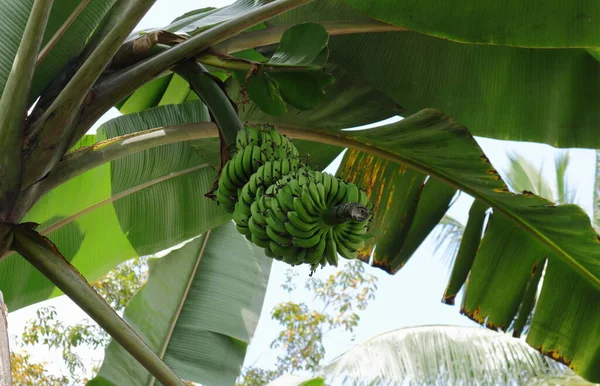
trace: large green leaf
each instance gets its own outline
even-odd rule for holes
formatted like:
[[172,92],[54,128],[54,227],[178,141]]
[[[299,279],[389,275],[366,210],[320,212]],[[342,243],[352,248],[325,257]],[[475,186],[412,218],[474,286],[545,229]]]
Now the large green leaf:
[[[66,65],[80,54],[90,35],[99,24],[116,0],[91,0],[81,11],[56,44],[39,64],[36,70],[31,96],[32,101],[54,80],[56,76]],[[43,44],[46,44],[80,4],[84,0],[55,0],[46,31]]]
[[596,150],[596,155],[595,180],[594,186],[593,201],[593,215],[594,217],[593,222],[597,229],[600,229],[600,151]]
[[343,144],[361,151],[389,160],[403,164],[412,169],[418,170],[457,188],[483,201],[500,213],[510,218],[513,223],[556,252],[576,272],[600,289],[600,241],[590,224],[590,220],[580,207],[573,205],[554,205],[549,201],[527,192],[520,194],[511,193],[466,128],[437,110],[425,110],[396,123],[371,129],[356,131],[339,131],[335,133],[318,132],[313,139],[338,144]]
[[327,45],[329,37],[328,33],[321,25],[314,23],[303,23],[291,27],[283,33],[278,49],[276,51],[267,63],[282,66],[310,66],[317,69],[321,68],[326,64],[327,58]]
[[[534,347],[550,356],[570,365],[580,374],[590,379],[600,379],[600,373],[594,363],[598,361],[597,354],[600,347],[597,343],[600,331],[597,321],[600,317],[600,301],[597,290],[568,270],[552,251],[527,235],[504,217],[495,213],[490,217],[484,238],[480,241],[481,230],[484,220],[483,216],[470,216],[467,231],[478,224],[478,232],[465,234],[459,251],[473,251],[470,263],[459,253],[444,301],[453,302],[452,298],[469,273],[462,310],[469,317],[490,328],[505,330],[512,329],[514,336],[519,336],[524,329],[529,329],[528,342]],[[560,152],[555,159],[556,178],[552,179],[517,154],[509,155],[510,165],[506,173],[512,190],[531,190],[560,202],[575,202],[576,196],[568,184],[565,173],[569,158],[568,153]],[[543,284],[541,294],[538,300],[539,282],[543,275]],[[536,311],[531,319],[531,313],[535,306]],[[462,278],[455,274],[463,271]]]
[[[600,112],[596,107],[600,102],[600,64],[583,49],[535,49],[498,46],[462,44],[413,32],[387,32],[378,33],[331,36],[329,43],[329,62],[360,76],[371,86],[386,93],[406,110],[406,115],[413,114],[422,109],[431,107],[441,109],[468,127],[473,135],[503,139],[542,142],[559,147],[589,147],[600,148],[600,137],[595,130],[600,123]],[[303,22],[318,22],[342,20],[366,20],[366,16],[341,0],[317,0],[268,21],[269,26],[288,25]],[[468,13],[463,7],[454,5],[459,12]]]
[[[579,277],[550,250],[525,233],[501,215],[492,214],[485,235],[480,245],[478,239],[469,241],[478,250],[470,271],[461,312],[492,329],[506,331],[514,328],[514,335],[519,336],[524,326],[531,320],[527,337],[527,343],[545,354],[568,365],[585,378],[596,382],[600,381],[600,370],[597,365],[600,351],[600,298],[598,290]],[[540,277],[546,269],[540,296],[536,298]],[[530,315],[535,306],[532,320]]]
[[563,48],[600,47],[598,20],[600,22],[600,4],[583,0],[566,1],[560,0],[541,1],[537,0],[509,1],[463,1],[457,4],[432,0],[421,1],[413,0],[399,2],[394,0],[344,0],[361,11],[376,19],[430,35],[459,42],[526,47],[551,48]]
[[[240,120],[261,123],[282,124],[305,128],[318,127],[322,129],[342,129],[366,124],[388,118],[399,113],[402,109],[388,97],[379,91],[368,86],[360,77],[336,69],[332,73],[336,82],[326,90],[325,100],[316,108],[311,110],[300,110],[290,106],[287,113],[276,117],[264,113],[253,103],[238,105]],[[127,114],[140,111],[160,105],[198,98],[190,89],[188,83],[176,75],[168,75],[148,83],[137,90],[119,105],[120,111]],[[309,155],[313,165],[324,168],[342,151],[342,147],[295,140],[302,156]],[[220,166],[218,139],[197,141],[191,144],[198,150],[198,154],[215,167]]]
[[[229,222],[211,231],[162,258],[150,260],[150,272],[148,281],[130,302],[125,310],[124,317],[181,378],[206,385],[232,385],[238,375],[245,355],[246,348],[256,328],[262,306],[272,260],[264,256],[262,250],[249,242],[237,232],[233,224]],[[98,376],[87,384],[96,386],[106,385],[135,386],[151,384],[151,375],[117,343],[111,342],[106,350],[106,355]]]
[[[188,143],[177,143],[140,152],[98,167],[75,178],[55,189],[41,199],[26,216],[25,220],[44,224],[39,229],[60,245],[65,256],[88,280],[93,281],[121,262],[135,256],[154,253],[198,235],[226,221],[230,217],[202,195],[211,188],[216,174]],[[0,262],[0,285],[9,309],[16,310],[27,305],[59,295],[60,291],[18,255],[14,254]],[[98,132],[98,138],[86,138],[87,144],[91,140],[99,140],[149,128],[181,123],[201,122],[208,120],[208,113],[201,103],[197,102],[158,108],[124,116],[106,123]]]
[[544,358],[520,340],[479,328],[448,326],[422,326],[404,328],[384,333],[368,340],[338,357],[325,367],[322,373],[327,383],[332,385],[343,384],[378,385],[403,384],[470,384],[474,382],[478,384],[539,384],[555,384],[550,377],[556,377],[556,384],[570,380],[584,382],[561,364]]
[[173,33],[193,35],[198,33],[212,26],[235,18],[242,17],[248,12],[254,9],[269,3],[269,0],[236,0],[233,4],[218,8],[204,8],[189,12],[175,19],[171,24],[163,29]]
[[273,55],[266,64],[270,66],[283,67],[299,66],[308,70],[300,71],[272,72],[262,71],[246,80],[247,74],[240,71],[234,71],[235,78],[241,84],[245,84],[245,90],[249,98],[263,111],[270,115],[278,116],[287,112],[285,102],[294,107],[303,110],[307,110],[318,106],[325,98],[324,90],[334,82],[333,76],[325,72],[317,71],[323,68],[327,61],[328,53],[327,45],[329,36],[324,27],[316,23],[303,23],[291,27],[283,33],[279,46]]
[[[359,258],[368,263],[373,256],[372,264],[392,273],[397,272],[407,261],[439,222],[448,208],[451,200],[456,193],[456,189],[433,179],[426,180],[426,175],[393,162],[355,150],[348,150],[337,173],[342,178],[353,182],[365,189],[373,205],[374,216],[369,230],[373,236],[359,252]],[[374,245],[378,246],[373,254]]]
[[[37,67],[32,87],[30,100],[34,101],[66,64],[80,53],[88,37],[116,0],[91,0],[85,7]],[[3,89],[15,55],[30,11],[34,0],[22,0],[18,1],[0,1],[0,33],[1,39],[0,46],[0,94]],[[55,1],[47,24],[42,46],[46,45],[83,0],[62,0]]]
[[[511,193],[491,165],[466,128],[436,110],[425,110],[397,123],[368,130],[331,133],[313,131],[314,139],[348,146],[385,160],[399,163],[428,175],[474,196],[482,202],[482,207],[491,206],[495,212],[484,244],[489,243],[490,247],[479,246],[479,238],[475,230],[474,236],[462,240],[475,244],[467,250],[478,251],[472,266],[468,260],[463,268],[470,272],[472,290],[468,290],[464,312],[474,319],[493,328],[508,329],[517,312],[529,314],[533,305],[529,298],[535,295],[535,286],[529,285],[542,258],[548,258],[550,267],[558,263],[570,278],[559,283],[545,284],[545,288],[559,288],[579,294],[566,315],[573,323],[547,323],[546,319],[558,315],[547,312],[538,317],[537,332],[541,344],[535,347],[573,367],[580,374],[593,380],[600,379],[597,371],[600,349],[588,342],[600,342],[600,330],[597,323],[598,318],[600,285],[600,242],[586,214],[576,205],[556,205],[527,191],[520,194]],[[370,198],[377,206],[382,192],[403,195],[403,191],[391,180],[385,189],[370,192]],[[385,259],[375,260],[376,265],[393,273],[395,255],[385,255]],[[560,308],[563,301],[560,297],[543,295],[546,310]],[[395,240],[387,241],[379,235],[379,242],[385,250],[394,250]],[[369,170],[365,177],[384,174],[387,168]],[[396,232],[403,227],[378,229],[375,233]],[[383,161],[376,162],[370,161],[364,165],[385,165]],[[388,233],[387,238],[397,237],[399,233]],[[407,193],[411,186],[402,186]],[[486,216],[476,216],[483,222]],[[403,207],[394,210],[407,212]],[[552,339],[552,335],[566,338]]]

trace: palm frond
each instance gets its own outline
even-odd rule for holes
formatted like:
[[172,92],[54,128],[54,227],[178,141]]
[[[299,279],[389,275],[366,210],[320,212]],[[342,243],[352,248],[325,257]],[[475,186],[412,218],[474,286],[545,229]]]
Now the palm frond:
[[461,222],[446,214],[440,221],[432,233],[432,236],[434,244],[434,253],[442,257],[442,259],[449,268],[452,267],[460,245],[464,231],[465,226]]
[[427,385],[442,384],[469,384],[473,382],[480,384],[531,384],[542,379],[553,384],[551,378],[566,376],[574,380],[583,381],[564,365],[545,357],[521,340],[493,331],[482,328],[447,326],[422,326],[399,329],[374,337],[342,355],[325,367],[323,373],[327,384],[342,385],[378,385],[423,384]]

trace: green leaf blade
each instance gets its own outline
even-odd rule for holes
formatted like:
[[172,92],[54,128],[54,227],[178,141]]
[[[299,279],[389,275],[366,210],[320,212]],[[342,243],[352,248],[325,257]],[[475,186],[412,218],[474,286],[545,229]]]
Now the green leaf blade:
[[[93,169],[52,190],[33,207],[24,220],[42,223],[46,228],[38,228],[52,240],[62,243],[66,258],[90,281],[94,281],[122,261],[144,254],[152,254],[194,237],[227,221],[230,217],[213,202],[203,196],[211,187],[216,173],[188,143],[182,142],[139,152]],[[20,256],[14,254],[0,262],[0,283],[8,306],[13,310],[62,294],[59,290],[27,264]],[[184,104],[165,106],[138,114],[125,115],[105,124],[99,131],[95,141],[148,128],[205,121],[209,119],[205,108],[198,100]],[[91,138],[86,138],[86,145],[90,144]]]
[[533,1],[505,2],[489,2],[467,1],[459,4],[443,3],[435,1],[405,1],[400,3],[394,0],[384,0],[375,2],[367,0],[345,0],[359,10],[376,19],[430,35],[463,43],[468,43],[543,48],[568,48],[597,47],[600,43],[597,38],[599,31],[596,21],[600,19],[600,5],[583,1],[563,1],[557,0],[540,3]]
[[[329,63],[360,76],[371,86],[386,94],[405,109],[406,116],[414,114],[423,109],[433,107],[443,111],[468,127],[473,135],[500,139],[539,142],[559,147],[600,148],[600,139],[595,130],[600,121],[600,112],[595,108],[600,102],[600,63],[583,49],[536,49],[478,44],[462,44],[410,31],[371,33],[331,36],[329,42]],[[269,21],[269,26],[285,26],[305,22],[344,21],[365,21],[372,20],[342,0],[314,1]]]
[[303,23],[291,27],[283,33],[279,47],[268,62],[269,64],[291,66],[312,66],[316,68],[320,68],[324,66],[327,60],[327,44],[330,36],[322,25],[314,23]]
[[[205,384],[232,384],[237,376],[245,354],[245,346],[249,343],[257,324],[267,283],[271,262],[258,247],[253,246],[237,233],[232,223],[228,223],[191,242],[161,259],[152,260],[149,280],[126,308],[125,319],[136,328],[153,347],[164,355],[164,360],[184,379]],[[148,384],[148,374],[142,369],[118,346],[113,342],[109,346],[98,380],[92,381],[92,385],[105,385],[99,381],[109,380],[120,385],[133,385]]]

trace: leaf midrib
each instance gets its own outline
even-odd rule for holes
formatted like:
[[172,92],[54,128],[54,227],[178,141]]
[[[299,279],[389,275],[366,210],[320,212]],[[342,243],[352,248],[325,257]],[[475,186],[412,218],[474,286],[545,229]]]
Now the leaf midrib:
[[[530,233],[536,238],[556,252],[564,261],[583,277],[589,281],[596,289],[600,289],[600,279],[576,261],[565,251],[542,233],[538,232],[533,225],[501,203],[457,181],[441,171],[423,165],[414,159],[386,150],[381,149],[367,142],[361,142],[345,135],[313,130],[308,130],[288,125],[276,125],[282,133],[294,138],[351,148],[394,162],[402,164],[433,177],[470,195],[479,200],[487,203],[492,207],[509,218],[522,228]],[[218,131],[215,124],[214,130],[209,135],[218,137]],[[207,135],[205,132],[201,134],[205,139]],[[188,140],[196,139],[192,135]],[[144,131],[138,133],[143,136]],[[252,124],[256,122],[248,122]]]
[[560,256],[562,256],[564,261],[585,278],[597,289],[600,289],[600,279],[576,261],[566,252],[543,234],[537,231],[535,227],[501,203],[457,181],[441,171],[423,165],[417,161],[390,151],[381,149],[367,143],[360,142],[356,140],[342,135],[313,131],[309,131],[289,126],[278,126],[281,132],[295,138],[314,141],[334,145],[351,148],[397,163],[403,164],[416,170],[429,175],[466,193],[481,201],[487,202],[489,205],[514,221],[517,225],[533,234],[538,239],[555,251]]
[[[195,277],[202,257],[205,251],[206,246],[211,234],[211,230],[206,232],[206,233],[201,247],[195,260],[194,265],[188,277],[187,283],[176,310],[174,314],[163,342],[162,346],[157,354],[161,360],[163,360],[171,338],[188,295],[193,281]],[[154,386],[156,378],[149,374],[149,378],[146,386]]]
[[[45,236],[65,226],[83,216],[95,210],[120,199],[128,196],[141,190],[167,180],[178,177],[185,174],[211,166],[208,164],[203,164],[165,175],[130,188],[85,208],[69,216],[62,219],[39,231],[40,234]],[[15,251],[10,251],[0,257],[0,261],[13,254]]]

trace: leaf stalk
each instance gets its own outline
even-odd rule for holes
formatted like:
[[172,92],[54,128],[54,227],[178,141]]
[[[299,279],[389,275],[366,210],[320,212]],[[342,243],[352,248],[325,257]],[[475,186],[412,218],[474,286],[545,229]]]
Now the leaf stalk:
[[188,82],[192,88],[208,108],[212,116],[218,127],[227,148],[235,146],[237,132],[243,128],[243,124],[240,120],[232,102],[231,102],[223,89],[218,85],[216,80],[210,74],[207,69],[197,62],[193,60],[181,64],[175,67],[174,71]]
[[249,12],[243,16],[224,22],[205,31],[168,50],[106,78],[97,84],[94,101],[86,110],[86,114],[80,120],[74,133],[73,142],[78,141],[88,130],[95,121],[111,107],[142,85],[178,64],[194,58],[205,50],[251,27],[280,14],[305,4],[309,3],[314,0],[277,0]]
[[90,97],[89,93],[100,75],[104,70],[127,36],[147,11],[154,4],[155,0],[132,0],[114,27],[107,34],[85,61],[69,82],[39,119],[33,124],[28,133],[31,144],[27,154],[24,174],[25,178],[24,186],[29,186],[44,177],[51,168],[60,160],[67,150],[73,136],[74,122]]
[[18,197],[23,181],[23,142],[28,100],[37,57],[52,6],[53,0],[36,0],[32,9],[6,84],[0,99],[0,221],[7,221]]
[[146,343],[113,309],[93,288],[79,272],[61,255],[55,245],[32,229],[23,224],[14,228],[14,248],[20,254],[31,264],[52,282],[89,315],[114,339],[126,349],[129,353],[164,385],[181,386],[185,385],[179,378],[153,351]]

